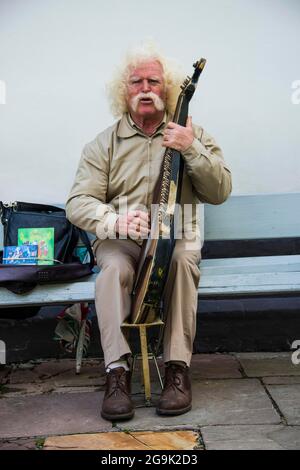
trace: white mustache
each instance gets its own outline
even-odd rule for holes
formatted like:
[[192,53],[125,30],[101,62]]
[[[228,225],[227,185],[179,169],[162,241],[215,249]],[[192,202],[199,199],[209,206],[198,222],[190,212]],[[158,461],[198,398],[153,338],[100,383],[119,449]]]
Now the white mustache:
[[164,102],[159,96],[152,92],[146,93],[142,93],[142,92],[132,98],[130,103],[133,110],[136,112],[140,100],[144,98],[151,99],[152,99],[153,103],[155,107],[158,111],[163,111],[165,108],[165,104]]

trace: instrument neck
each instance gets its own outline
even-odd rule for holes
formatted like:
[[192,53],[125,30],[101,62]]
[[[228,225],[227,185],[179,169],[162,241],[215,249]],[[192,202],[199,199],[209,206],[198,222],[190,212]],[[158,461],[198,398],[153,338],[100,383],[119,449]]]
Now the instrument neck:
[[188,115],[189,101],[187,98],[184,93],[180,93],[177,103],[173,119],[173,122],[182,126],[186,126],[186,122]]

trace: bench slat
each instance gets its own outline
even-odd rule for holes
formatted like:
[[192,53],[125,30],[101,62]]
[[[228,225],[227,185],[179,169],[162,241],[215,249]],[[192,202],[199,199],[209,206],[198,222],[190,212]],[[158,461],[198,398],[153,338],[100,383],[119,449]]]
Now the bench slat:
[[205,287],[224,288],[222,287],[230,288],[230,287],[234,288],[238,286],[247,287],[255,286],[259,290],[267,289],[268,286],[285,285],[288,287],[293,284],[298,285],[300,290],[300,271],[297,272],[265,273],[230,274],[226,275],[204,275],[200,283],[200,290]]
[[35,288],[29,293],[20,295],[15,294],[4,288],[0,288],[0,315],[1,313],[1,307],[15,306],[46,305],[61,305],[87,301],[92,302],[94,301],[95,280],[97,275],[94,274],[79,282],[61,283],[54,284],[40,285]]
[[[217,298],[218,296],[231,295],[248,295],[288,294],[300,292],[300,270],[298,266],[297,271],[275,272],[264,270],[264,272],[252,272],[248,271],[243,273],[216,273],[207,268],[202,269],[202,273],[198,293],[200,297],[203,296]],[[4,288],[0,288],[0,307],[24,306],[37,305],[61,305],[85,301],[94,302],[94,297],[95,281],[97,274],[93,274],[79,282],[38,286],[28,294],[20,295],[16,295]],[[288,268],[287,262],[284,267]],[[224,261],[228,262],[228,258]]]
[[299,211],[300,201],[300,193],[280,193],[276,194],[242,195],[231,196],[223,205],[216,206],[205,204],[205,220],[204,224],[205,232],[204,240],[224,240],[278,238],[285,237],[299,237],[300,231],[300,219],[297,215]]
[[216,275],[235,274],[239,273],[241,274],[265,272],[293,272],[297,271],[300,272],[300,255],[290,255],[286,256],[274,256],[247,258],[212,259],[202,260],[200,267],[202,275]]

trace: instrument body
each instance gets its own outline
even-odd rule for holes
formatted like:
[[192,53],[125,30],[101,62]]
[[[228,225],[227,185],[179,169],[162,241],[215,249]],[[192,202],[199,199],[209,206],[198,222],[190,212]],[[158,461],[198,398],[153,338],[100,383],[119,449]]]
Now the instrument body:
[[[135,284],[132,293],[131,322],[135,324],[151,322],[157,317],[157,313],[162,310],[162,297],[176,240],[174,234],[174,220],[176,208],[180,203],[181,191],[184,163],[180,152],[171,148],[167,148],[164,155],[159,178],[155,187],[151,210],[151,230],[150,237],[143,241],[137,272]],[[204,58],[194,64],[195,71],[192,78],[187,77],[181,87],[181,92],[178,99],[173,121],[182,126],[186,125],[189,103],[195,91],[198,79],[206,63]]]

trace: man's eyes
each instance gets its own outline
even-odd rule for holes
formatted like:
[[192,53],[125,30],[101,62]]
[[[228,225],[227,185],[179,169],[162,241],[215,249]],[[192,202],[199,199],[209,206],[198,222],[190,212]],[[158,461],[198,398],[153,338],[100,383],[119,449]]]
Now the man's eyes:
[[[141,79],[130,80],[131,85],[138,85],[142,83],[144,81]],[[160,81],[156,79],[148,79],[148,82],[153,85],[157,85],[160,84]]]

